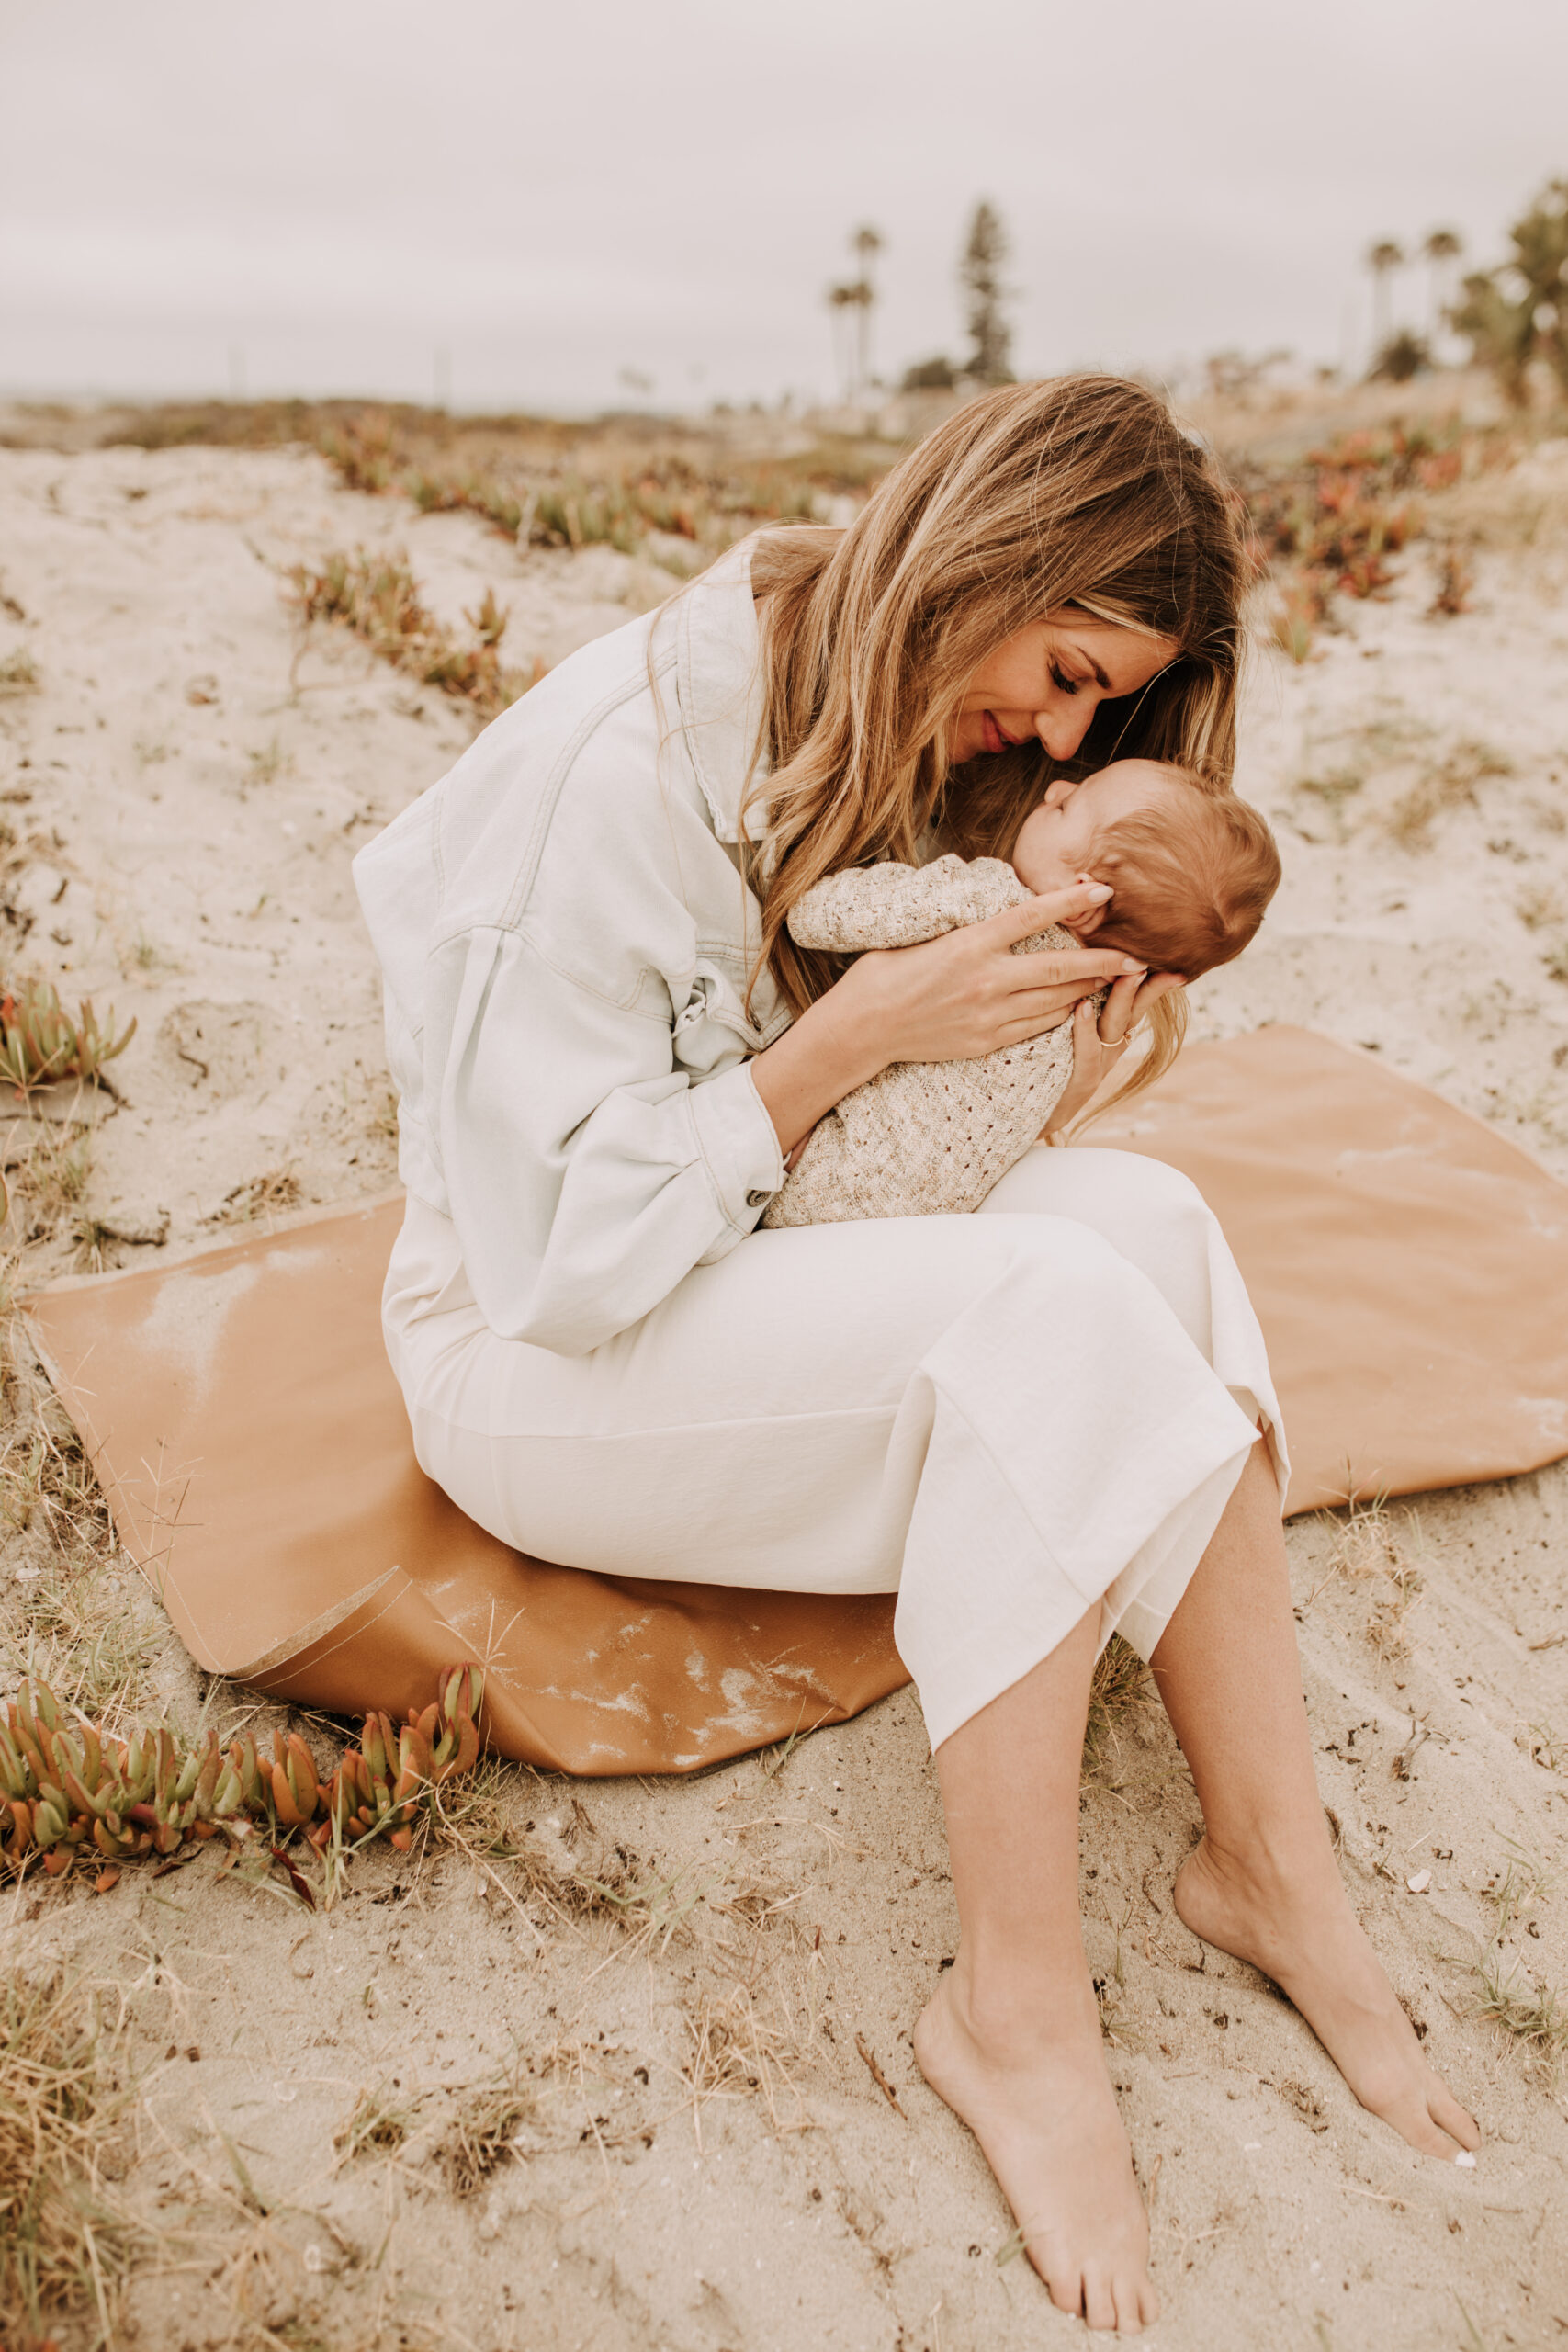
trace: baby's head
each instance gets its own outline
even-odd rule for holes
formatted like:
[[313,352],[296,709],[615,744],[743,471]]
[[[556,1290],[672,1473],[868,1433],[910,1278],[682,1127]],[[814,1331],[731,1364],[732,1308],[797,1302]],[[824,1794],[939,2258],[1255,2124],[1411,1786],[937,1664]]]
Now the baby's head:
[[1236,956],[1253,938],[1281,876],[1279,855],[1269,827],[1258,812],[1232,794],[1210,792],[1179,766],[1134,758],[1114,763],[1077,783],[1058,778],[1023,824],[1010,859],[1021,883],[1036,894],[1061,889],[1087,876],[1111,887],[1110,902],[1066,924],[1081,938],[1135,956],[1153,971],[1176,971],[1189,981]]

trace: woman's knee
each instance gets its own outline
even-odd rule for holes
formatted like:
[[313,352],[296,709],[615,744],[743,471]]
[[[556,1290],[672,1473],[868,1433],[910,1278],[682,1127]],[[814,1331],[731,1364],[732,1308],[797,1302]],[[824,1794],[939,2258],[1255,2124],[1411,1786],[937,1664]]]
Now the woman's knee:
[[1155,1232],[1207,1234],[1214,1220],[1197,1185],[1181,1171],[1158,1159],[1130,1151],[1077,1147],[1061,1150],[1036,1148],[1005,1176],[982,1205],[982,1212],[1033,1212],[1066,1216],[1089,1225],[1120,1247],[1119,1235],[1138,1236]]
[[1134,1152],[1077,1147],[1063,1150],[1038,1149],[1002,1180],[984,1205],[987,1211],[1051,1215],[1089,1228],[1155,1284],[1201,1350],[1210,1352],[1213,1283],[1217,1252],[1226,1251],[1223,1236],[1198,1187],[1185,1174],[1163,1162]]

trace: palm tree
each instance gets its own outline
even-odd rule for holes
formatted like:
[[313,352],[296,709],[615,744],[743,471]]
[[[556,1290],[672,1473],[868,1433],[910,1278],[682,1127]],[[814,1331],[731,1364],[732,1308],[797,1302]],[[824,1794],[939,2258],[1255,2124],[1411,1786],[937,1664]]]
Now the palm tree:
[[825,299],[836,321],[844,321],[844,333],[836,338],[840,348],[840,371],[845,402],[852,405],[871,382],[872,312],[877,297],[872,271],[875,257],[886,242],[875,228],[864,223],[853,232],[849,242],[860,266],[858,277],[829,286]]
[[1373,308],[1373,336],[1374,355],[1381,354],[1389,338],[1390,327],[1390,305],[1389,282],[1392,273],[1403,266],[1405,258],[1403,249],[1395,241],[1384,238],[1371,246],[1366,255],[1366,264],[1372,275],[1374,298]]
[[856,229],[849,242],[859,265],[859,296],[857,327],[858,379],[862,390],[872,381],[872,322],[874,306],[877,297],[874,273],[876,257],[885,248],[886,241],[875,226],[863,223]]
[[863,385],[866,336],[865,318],[874,297],[869,281],[863,278],[832,285],[826,297],[830,311],[846,322],[845,334],[840,339],[840,372],[844,402],[849,406],[856,401]]
[[1445,286],[1450,266],[1458,260],[1463,250],[1463,241],[1459,232],[1450,228],[1438,228],[1428,232],[1419,251],[1430,267],[1428,337],[1435,341],[1440,324],[1444,307]]

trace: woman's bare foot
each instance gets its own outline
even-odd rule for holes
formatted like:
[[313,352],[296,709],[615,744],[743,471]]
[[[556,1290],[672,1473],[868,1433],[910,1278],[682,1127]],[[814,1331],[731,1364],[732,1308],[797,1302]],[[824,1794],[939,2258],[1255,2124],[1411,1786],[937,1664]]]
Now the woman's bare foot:
[[1127,2142],[1104,2066],[1097,2007],[1087,1979],[1065,1999],[1057,1985],[1020,2032],[976,2030],[972,1985],[962,1951],[958,1962],[940,1982],[914,2032],[915,2055],[929,2084],[973,2132],[1015,2215],[1028,2255],[1060,2309],[1084,2317],[1091,2328],[1134,2333],[1158,2316],[1158,2302],[1147,2273],[1148,2229]]
[[1425,2061],[1416,2034],[1354,1914],[1330,1856],[1289,1881],[1277,1871],[1245,1867],[1213,1849],[1205,1837],[1179,1873],[1173,1894],[1178,1913],[1194,1935],[1256,1966],[1280,1985],[1318,2036],[1361,2105],[1388,2122],[1416,2150],[1450,2160],[1481,2144],[1478,2126]]

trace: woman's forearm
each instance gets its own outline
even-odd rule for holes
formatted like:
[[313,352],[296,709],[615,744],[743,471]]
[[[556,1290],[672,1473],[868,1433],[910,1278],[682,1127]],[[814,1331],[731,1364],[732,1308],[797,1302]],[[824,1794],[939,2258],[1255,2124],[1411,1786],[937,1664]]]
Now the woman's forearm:
[[821,1118],[887,1064],[872,1020],[859,1017],[842,981],[805,1011],[775,1043],[755,1057],[750,1065],[757,1091],[775,1127],[782,1153],[786,1157]]
[[867,951],[773,1045],[752,1059],[753,1079],[786,1157],[824,1114],[891,1063],[971,1059],[1031,1037],[1069,1017],[1075,1004],[1117,977],[1143,974],[1144,967],[1115,949],[1012,952],[1022,940],[1100,901],[1102,886],[1082,883],[917,944]]

